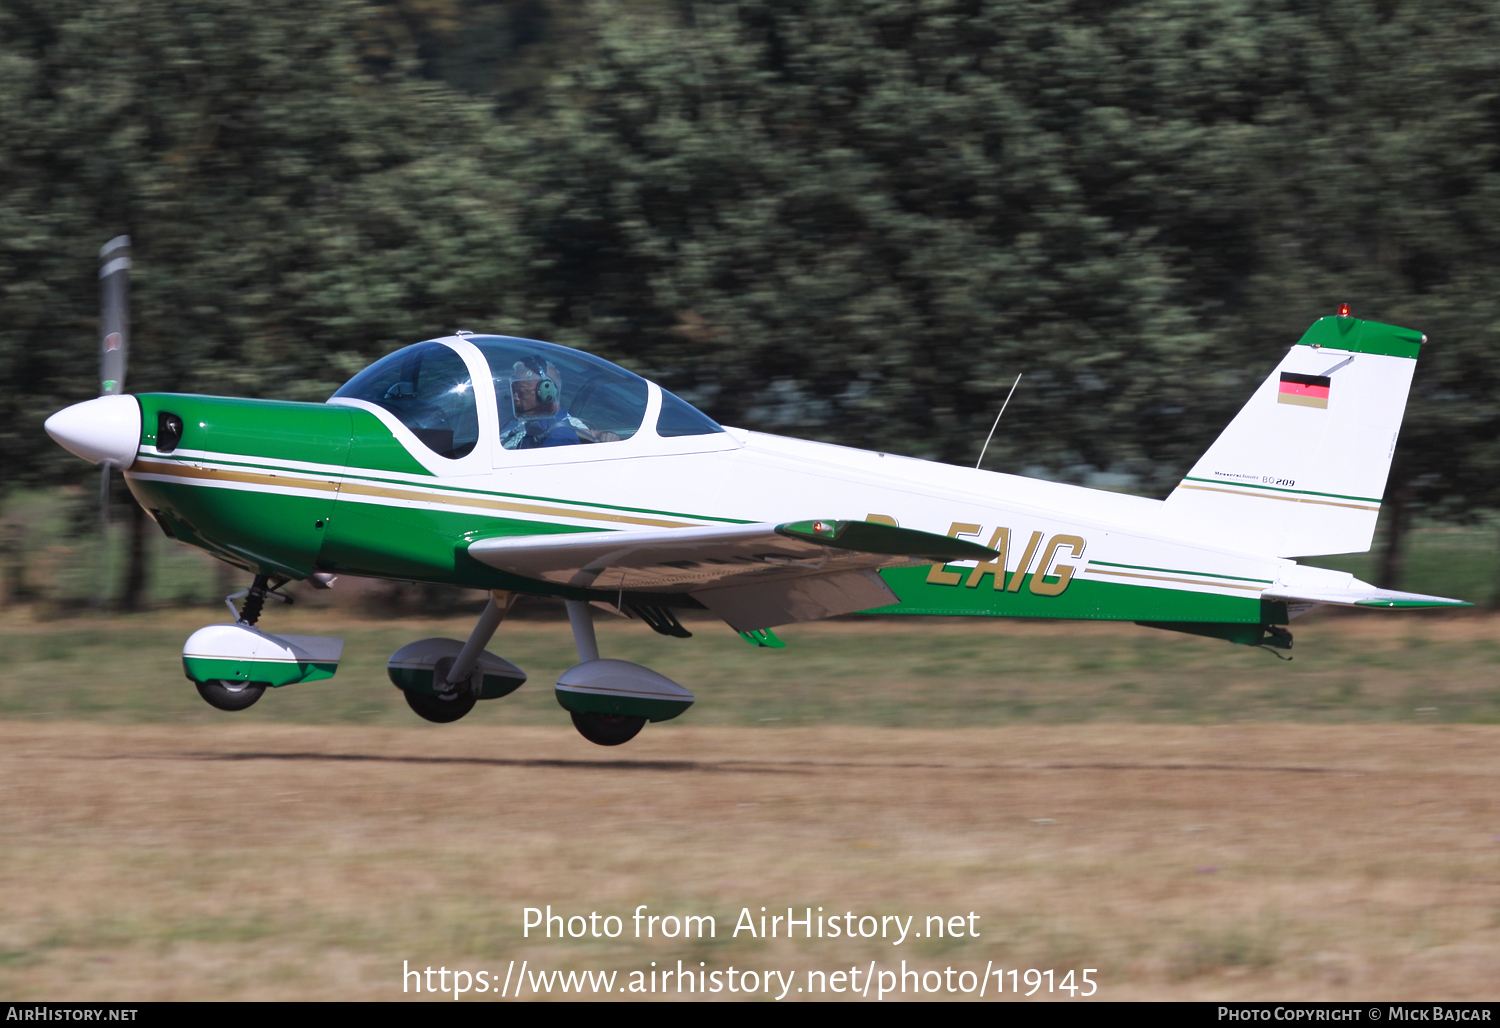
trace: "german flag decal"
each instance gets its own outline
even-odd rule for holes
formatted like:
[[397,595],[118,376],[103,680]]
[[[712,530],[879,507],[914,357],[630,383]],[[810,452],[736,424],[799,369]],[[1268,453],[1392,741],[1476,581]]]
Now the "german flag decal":
[[1278,402],[1303,406],[1327,409],[1330,391],[1331,377],[1299,374],[1283,372],[1280,376]]

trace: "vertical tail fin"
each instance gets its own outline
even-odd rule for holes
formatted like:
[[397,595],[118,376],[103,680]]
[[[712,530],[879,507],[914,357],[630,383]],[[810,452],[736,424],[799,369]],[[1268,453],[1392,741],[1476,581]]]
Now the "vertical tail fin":
[[1192,523],[1194,533],[1233,540],[1235,547],[1286,557],[1367,551],[1370,546],[1420,346],[1427,338],[1415,331],[1344,316],[1323,318],[1314,323],[1165,502],[1178,523]]

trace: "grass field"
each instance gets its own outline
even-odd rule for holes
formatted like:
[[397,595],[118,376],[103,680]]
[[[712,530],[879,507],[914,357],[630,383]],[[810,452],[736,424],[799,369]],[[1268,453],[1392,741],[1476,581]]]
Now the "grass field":
[[[756,650],[706,621],[690,641],[659,638],[637,623],[599,622],[604,653],[646,663],[690,685],[699,705],[615,751],[579,739],[551,696],[550,681],[573,661],[564,624],[511,621],[491,645],[533,674],[527,686],[450,727],[419,722],[384,679],[383,659],[403,641],[466,632],[465,621],[392,622],[301,608],[269,612],[266,628],[343,635],[346,661],[334,681],[279,690],[237,716],[209,709],[181,676],[177,653],[202,612],[40,622],[13,611],[0,627],[0,992],[11,998],[401,998],[401,963],[504,974],[508,967],[629,972],[674,966],[796,971],[789,999],[811,970],[885,969],[1098,968],[1099,998],[1495,998],[1500,939],[1500,682],[1500,619],[1387,614],[1299,619],[1294,662],[1223,643],[1126,626],[967,621],[850,621],[786,628],[787,651]],[[861,915],[978,915],[979,938],[765,940],[730,936],[741,909],[791,907]],[[559,912],[624,916],[626,938],[559,941],[521,938],[522,908],[550,904]],[[628,916],[641,903],[653,913],[715,915],[715,940],[631,940]]]
[[[598,629],[604,654],[642,663],[690,686],[700,701],[684,718],[650,730],[668,732],[691,726],[758,725],[775,718],[783,727],[839,724],[910,728],[1094,722],[1211,723],[1249,719],[1312,722],[1500,723],[1500,622],[1491,617],[1363,612],[1344,616],[1309,615],[1295,622],[1294,661],[1280,661],[1264,650],[1128,625],[934,619],[852,620],[781,628],[787,650],[751,648],[719,622],[688,621],[696,637],[682,641],[656,636],[639,623],[601,616]],[[23,720],[84,719],[118,723],[217,724],[225,717],[202,702],[181,673],[180,645],[195,627],[225,617],[181,610],[141,616],[37,622],[19,614],[0,621],[0,718]],[[404,642],[428,636],[466,637],[472,619],[389,622],[328,610],[268,611],[262,626],[272,631],[341,636],[346,640],[344,662],[334,680],[275,691],[234,719],[236,724],[278,722],[418,726],[383,670],[388,655]],[[503,701],[480,704],[465,723],[544,726],[566,721],[549,686],[576,658],[565,622],[525,620],[504,624],[490,647],[527,670],[533,682]]]

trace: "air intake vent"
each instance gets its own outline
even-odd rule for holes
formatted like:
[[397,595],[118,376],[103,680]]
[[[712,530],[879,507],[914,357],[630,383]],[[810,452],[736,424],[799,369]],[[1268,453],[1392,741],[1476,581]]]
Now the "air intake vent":
[[180,443],[183,431],[183,423],[181,417],[166,411],[160,411],[158,415],[157,422],[156,445],[158,452],[167,453],[174,451]]

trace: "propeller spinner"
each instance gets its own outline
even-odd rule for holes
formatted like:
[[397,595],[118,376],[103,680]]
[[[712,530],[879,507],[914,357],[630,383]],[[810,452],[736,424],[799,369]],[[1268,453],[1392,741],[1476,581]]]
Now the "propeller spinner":
[[129,345],[128,308],[128,273],[130,266],[130,237],[121,235],[109,241],[100,251],[100,397],[71,406],[50,416],[44,426],[51,437],[70,452],[101,466],[100,519],[107,524],[111,468],[127,468],[134,460],[140,435],[141,415],[136,399],[123,395]]

